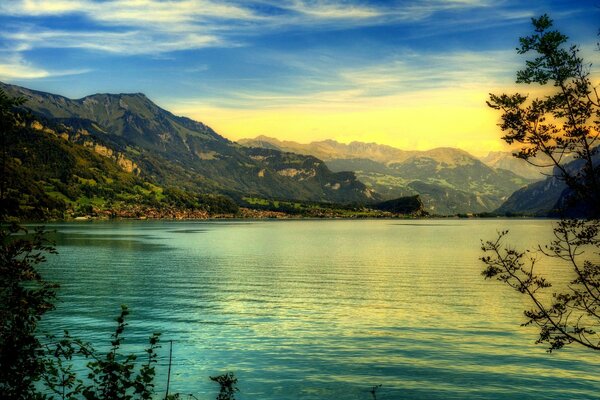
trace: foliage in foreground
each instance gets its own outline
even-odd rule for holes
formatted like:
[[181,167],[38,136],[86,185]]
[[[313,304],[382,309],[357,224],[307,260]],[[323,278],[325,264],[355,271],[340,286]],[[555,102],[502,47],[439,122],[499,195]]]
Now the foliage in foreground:
[[[548,344],[548,351],[560,349],[569,344],[576,343],[592,350],[600,350],[600,267],[598,260],[600,253],[600,170],[598,163],[598,137],[600,130],[600,97],[589,76],[589,67],[579,55],[579,49],[575,46],[564,48],[568,38],[552,28],[552,20],[546,15],[533,20],[534,34],[520,39],[519,54],[535,53],[535,58],[527,61],[525,69],[517,72],[517,83],[538,84],[546,88],[551,85],[553,92],[544,97],[531,100],[519,93],[511,95],[490,95],[489,106],[502,112],[500,128],[507,134],[502,138],[509,144],[518,143],[522,148],[513,155],[533,163],[538,152],[544,154],[553,163],[555,176],[566,183],[568,190],[564,192],[560,205],[564,216],[553,228],[554,239],[548,244],[531,250],[520,251],[503,243],[508,231],[501,232],[497,239],[482,243],[482,249],[486,254],[481,259],[485,265],[484,278],[495,278],[531,299],[532,308],[524,311],[527,321],[522,325],[535,325],[539,327],[538,343]],[[570,271],[571,276],[561,283],[561,291],[548,296],[545,290],[553,286],[537,269],[538,261],[545,259],[559,259]],[[561,161],[572,156],[577,162],[578,168],[567,169]],[[581,219],[569,219],[575,209],[586,217]]]
[[[149,344],[145,351],[145,356],[140,365],[136,365],[137,356],[133,354],[121,354],[124,338],[124,332],[127,325],[125,320],[129,312],[126,306],[121,306],[121,313],[116,320],[117,326],[111,337],[111,346],[108,352],[103,356],[89,344],[72,338],[67,331],[61,340],[47,346],[46,371],[42,377],[46,387],[52,394],[49,398],[55,398],[73,400],[77,399],[94,400],[116,399],[123,400],[148,400],[156,397],[155,383],[157,355],[160,333],[154,333],[149,339]],[[235,400],[234,395],[237,390],[237,379],[232,372],[209,378],[220,385],[220,390],[216,400]],[[83,378],[76,373],[73,367],[73,361],[78,357],[90,360],[87,364],[88,374]],[[164,399],[173,400],[181,398],[180,393],[168,394],[168,387]]]
[[[120,351],[124,340],[123,335],[126,325],[125,319],[129,312],[126,306],[122,306],[120,315],[117,319],[117,327],[111,338],[111,347],[104,357],[89,344],[73,339],[67,331],[61,340],[47,346],[46,365],[46,370],[42,377],[44,383],[51,393],[61,399],[77,399],[82,398],[88,400],[115,399],[135,399],[146,400],[153,398],[154,390],[155,365],[157,361],[156,351],[160,334],[154,333],[149,340],[149,347],[145,350],[147,357],[135,374],[135,363],[137,356],[133,354],[123,355]],[[72,360],[78,356],[92,360],[86,364],[89,371],[85,381],[73,369]]]
[[36,334],[37,325],[43,315],[54,308],[53,303],[56,297],[57,286],[43,280],[36,267],[45,260],[44,253],[53,253],[54,249],[47,243],[42,231],[36,231],[32,237],[25,236],[26,230],[14,225],[8,226],[3,225],[0,230],[0,364],[0,399],[32,399],[39,398],[33,386],[45,373],[44,350]]
[[[15,400],[83,399],[88,400],[147,400],[155,397],[155,379],[159,333],[153,334],[145,351],[146,357],[140,365],[136,364],[137,355],[121,353],[128,309],[123,305],[117,321],[117,327],[111,338],[111,348],[103,355],[89,344],[73,338],[66,331],[62,339],[50,338],[44,343],[40,340],[37,330],[38,324],[43,316],[54,308],[58,286],[43,279],[37,267],[46,260],[46,255],[57,253],[41,228],[32,233],[17,225],[6,223],[14,205],[9,195],[8,172],[14,164],[11,153],[13,141],[21,133],[19,129],[21,117],[13,109],[23,103],[23,99],[9,97],[0,89],[0,326],[0,400]],[[232,373],[213,378],[221,387],[219,400],[233,400],[237,381]],[[77,359],[87,360],[88,375],[82,377],[76,373],[72,362]],[[165,399],[177,399],[179,395],[166,393]]]
[[[0,229],[1,250],[0,269],[0,321],[0,398],[10,400],[27,400],[74,399],[97,400],[115,399],[124,400],[146,400],[155,398],[155,376],[160,333],[154,333],[149,339],[144,359],[138,364],[136,354],[122,354],[128,308],[122,305],[115,332],[111,335],[110,348],[104,355],[90,344],[74,338],[66,330],[62,338],[49,337],[42,342],[37,335],[37,324],[45,313],[53,309],[57,286],[44,280],[37,270],[37,266],[45,260],[44,254],[55,253],[54,248],[47,242],[43,231],[38,229],[33,236],[27,236],[27,231],[14,225],[10,227],[2,225]],[[233,400],[237,387],[237,378],[231,373],[210,378],[221,386],[218,400]],[[74,369],[74,362],[85,360],[88,373],[83,376]],[[166,394],[166,399],[180,399],[180,394]]]

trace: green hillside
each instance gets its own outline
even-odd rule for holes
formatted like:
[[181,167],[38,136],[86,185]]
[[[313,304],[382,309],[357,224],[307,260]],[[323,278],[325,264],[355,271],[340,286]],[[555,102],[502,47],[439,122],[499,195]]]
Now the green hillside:
[[230,199],[224,196],[200,194],[174,187],[159,186],[147,176],[139,172],[139,168],[120,154],[113,153],[110,157],[99,149],[108,149],[98,142],[92,147],[89,141],[81,140],[76,132],[64,126],[44,125],[29,115],[18,130],[7,137],[7,166],[6,181],[7,193],[4,205],[10,215],[25,219],[42,219],[87,216],[105,213],[132,217],[146,215],[150,212],[175,217],[194,210],[198,213],[236,213],[239,207]]
[[378,196],[359,181],[353,173],[342,172],[334,173],[321,161],[314,157],[272,151],[252,150],[225,139],[203,124],[184,117],[179,117],[159,107],[142,94],[98,94],[74,100],[61,96],[32,90],[12,85],[0,84],[10,96],[22,96],[27,100],[23,109],[42,121],[44,125],[56,125],[56,134],[68,140],[91,148],[99,154],[128,161],[133,172],[141,177],[164,187],[175,186],[193,192],[219,194],[225,194],[235,199],[247,196],[277,199],[346,203],[369,202],[377,200]]

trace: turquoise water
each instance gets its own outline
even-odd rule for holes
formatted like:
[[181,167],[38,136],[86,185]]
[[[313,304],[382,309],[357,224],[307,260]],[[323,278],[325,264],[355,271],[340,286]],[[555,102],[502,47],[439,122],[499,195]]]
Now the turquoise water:
[[[548,355],[544,346],[534,344],[538,331],[518,326],[524,319],[521,311],[529,305],[524,298],[498,283],[481,278],[480,238],[493,239],[499,229],[511,229],[510,240],[522,247],[550,239],[552,222],[543,220],[387,220],[365,221],[318,221],[135,222],[54,224],[59,253],[44,266],[45,276],[61,284],[59,307],[44,318],[44,329],[58,333],[63,329],[100,347],[106,344],[121,304],[127,304],[131,311],[126,338],[131,350],[139,351],[152,332],[161,331],[163,341],[174,340],[171,390],[193,394],[202,399],[214,398],[216,386],[207,377],[233,370],[239,379],[240,399],[371,399],[370,388],[381,383],[377,399],[551,399],[596,398],[600,388],[600,356],[574,348]],[[168,346],[162,347],[157,388],[165,389]],[[560,274],[560,265],[544,265],[550,277]]]

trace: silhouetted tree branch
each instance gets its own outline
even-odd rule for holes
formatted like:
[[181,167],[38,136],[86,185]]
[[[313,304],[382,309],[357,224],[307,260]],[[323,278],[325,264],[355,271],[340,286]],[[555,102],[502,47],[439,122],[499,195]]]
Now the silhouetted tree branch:
[[[527,61],[524,69],[517,72],[517,83],[536,84],[548,90],[549,94],[542,98],[531,99],[521,94],[490,94],[489,106],[502,112],[500,127],[505,133],[504,140],[509,144],[517,143],[522,146],[514,156],[530,161],[540,153],[545,155],[554,166],[554,175],[566,183],[565,200],[560,205],[565,216],[571,207],[579,207],[582,219],[563,218],[553,227],[554,239],[550,243],[532,250],[521,251],[503,244],[507,231],[501,232],[496,240],[482,242],[482,250],[487,254],[481,258],[486,266],[483,275],[487,278],[495,278],[530,298],[533,308],[523,311],[528,320],[523,325],[537,325],[540,331],[537,343],[547,343],[551,352],[573,342],[590,349],[600,350],[600,268],[598,261],[600,245],[600,170],[597,164],[598,138],[600,131],[600,101],[597,88],[592,85],[589,73],[590,64],[585,64],[576,45],[565,48],[568,38],[552,28],[552,21],[546,14],[537,19],[532,19],[534,34],[520,39],[519,54],[535,53],[535,58]],[[543,292],[553,285],[535,271],[539,258],[555,258],[568,266],[572,274],[562,292],[554,293],[549,302]],[[563,161],[568,157],[577,161],[567,164]]]

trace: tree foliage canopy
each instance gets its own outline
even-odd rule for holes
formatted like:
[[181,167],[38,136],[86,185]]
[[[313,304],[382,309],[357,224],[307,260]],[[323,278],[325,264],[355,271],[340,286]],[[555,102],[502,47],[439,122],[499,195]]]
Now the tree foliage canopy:
[[[525,68],[517,72],[517,83],[536,84],[543,86],[552,85],[553,89],[545,97],[532,99],[520,93],[510,95],[504,94],[490,94],[489,106],[502,112],[500,127],[505,133],[503,139],[509,144],[519,143],[521,147],[515,155],[536,164],[538,153],[545,155],[555,169],[556,176],[564,181],[572,191],[572,202],[581,201],[588,208],[587,212],[597,217],[599,212],[600,202],[599,194],[600,170],[595,157],[598,153],[598,137],[600,130],[600,99],[597,89],[592,83],[589,71],[592,64],[586,64],[580,56],[580,49],[576,46],[565,47],[569,38],[558,31],[552,29],[552,21],[546,14],[533,20],[534,34],[520,38],[520,47],[516,49],[519,54],[535,54],[534,58],[526,61]],[[579,170],[568,170],[563,162],[568,158],[582,159]]]
[[[577,46],[565,47],[569,38],[558,31],[552,30],[553,22],[547,15],[532,20],[534,31],[532,35],[520,39],[519,54],[534,54],[534,58],[526,61],[525,68],[517,72],[517,83],[539,85],[548,90],[546,97],[531,99],[522,94],[490,94],[489,106],[502,112],[500,127],[505,133],[503,139],[509,144],[517,143],[522,146],[514,155],[535,164],[538,153],[544,154],[554,167],[554,175],[568,185],[562,211],[565,216],[572,207],[579,207],[585,216],[582,220],[563,217],[553,228],[554,240],[535,249],[522,251],[504,244],[507,231],[501,232],[496,240],[482,242],[484,273],[485,278],[495,278],[530,298],[533,307],[523,312],[527,320],[523,325],[536,325],[540,328],[538,342],[547,344],[550,352],[575,342],[592,350],[600,350],[600,247],[600,170],[598,164],[598,137],[600,130],[600,99],[590,77],[590,64],[585,64]],[[538,270],[539,263],[550,258],[559,260],[572,271],[561,284],[567,289],[553,294],[549,301],[543,292],[553,286]],[[563,161],[568,158],[579,160],[568,168]]]

